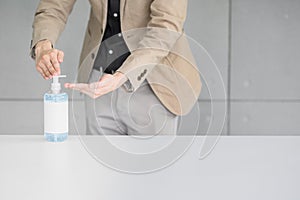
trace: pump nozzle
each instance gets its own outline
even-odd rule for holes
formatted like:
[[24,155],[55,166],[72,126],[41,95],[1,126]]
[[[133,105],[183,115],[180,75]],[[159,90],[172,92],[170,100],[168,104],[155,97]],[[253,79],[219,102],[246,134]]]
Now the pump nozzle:
[[60,93],[61,88],[61,84],[59,82],[59,78],[64,78],[67,76],[65,75],[60,75],[58,76],[53,76],[53,82],[51,84],[51,89],[54,94],[56,94]]

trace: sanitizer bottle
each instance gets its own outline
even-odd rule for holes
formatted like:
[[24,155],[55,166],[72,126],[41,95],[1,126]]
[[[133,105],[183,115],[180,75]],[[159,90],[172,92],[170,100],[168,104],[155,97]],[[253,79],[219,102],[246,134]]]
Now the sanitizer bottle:
[[61,142],[67,139],[68,135],[68,95],[65,93],[61,93],[61,85],[59,82],[59,78],[63,77],[67,77],[64,75],[60,75],[62,76],[53,76],[53,81],[51,85],[51,91],[50,91],[44,95],[44,135],[46,140],[50,142]]

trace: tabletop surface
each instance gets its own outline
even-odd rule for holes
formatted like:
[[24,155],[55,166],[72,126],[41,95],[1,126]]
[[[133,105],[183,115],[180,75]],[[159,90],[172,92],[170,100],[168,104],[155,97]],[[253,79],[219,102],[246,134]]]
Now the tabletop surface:
[[[210,154],[199,160],[201,146],[205,138],[201,136],[195,138],[189,137],[179,137],[174,149],[168,139],[161,137],[146,140],[127,137],[110,136],[112,137],[90,136],[83,137],[71,136],[64,143],[50,143],[45,141],[42,136],[0,136],[0,200],[7,200],[51,200],[69,199],[73,200],[126,199],[130,200],[141,199],[176,199],[180,200],[187,199],[191,200],[196,199],[215,200],[224,199],[245,200],[252,199],[277,200],[281,199],[300,200],[300,136],[222,136]],[[188,144],[188,140],[191,143],[174,162],[152,171],[151,167],[155,168],[160,161],[167,160],[172,161],[171,157],[179,153],[174,150],[182,144]],[[164,156],[150,154],[153,147],[160,150],[170,148]],[[110,149],[107,141],[125,152],[130,153],[127,155]],[[136,163],[131,163],[133,156]],[[134,170],[140,170],[138,174]]]

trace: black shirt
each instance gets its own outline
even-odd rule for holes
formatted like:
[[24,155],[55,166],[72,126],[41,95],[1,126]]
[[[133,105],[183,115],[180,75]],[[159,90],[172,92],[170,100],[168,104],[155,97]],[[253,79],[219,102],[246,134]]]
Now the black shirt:
[[120,9],[120,0],[108,0],[108,4],[107,21],[105,30],[103,38],[95,60],[93,68],[99,70],[100,66],[104,72],[112,74],[114,72],[120,67],[130,54],[126,44],[121,33]]
[[115,35],[121,32],[120,15],[120,0],[108,0],[108,5],[107,22],[105,32],[102,41],[103,41],[114,35]]

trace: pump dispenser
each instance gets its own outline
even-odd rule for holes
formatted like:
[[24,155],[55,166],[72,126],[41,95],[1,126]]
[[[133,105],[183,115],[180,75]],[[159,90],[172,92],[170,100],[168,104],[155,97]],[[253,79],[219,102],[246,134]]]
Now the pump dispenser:
[[50,142],[61,142],[67,139],[68,133],[68,95],[65,93],[61,93],[61,85],[59,81],[59,78],[67,77],[65,75],[61,75],[59,76],[53,76],[51,86],[51,91],[50,91],[44,95],[44,135],[46,140]]
[[61,84],[59,82],[59,78],[64,78],[67,76],[65,75],[61,75],[59,76],[53,76],[53,82],[51,84],[51,90],[53,94],[57,94],[60,93],[61,88]]

